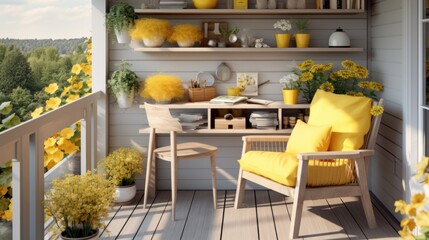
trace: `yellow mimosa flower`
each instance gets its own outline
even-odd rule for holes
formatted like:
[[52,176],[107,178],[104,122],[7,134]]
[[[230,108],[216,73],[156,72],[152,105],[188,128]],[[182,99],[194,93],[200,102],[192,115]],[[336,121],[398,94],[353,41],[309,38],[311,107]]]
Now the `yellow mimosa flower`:
[[82,68],[80,64],[77,64],[73,65],[71,72],[72,72],[72,73],[77,75],[81,72]]
[[416,179],[418,179],[422,177],[426,171],[429,166],[429,157],[425,157],[417,164],[416,168],[417,172],[415,176]]
[[71,128],[67,127],[67,128],[62,129],[60,133],[60,136],[65,137],[63,138],[70,139],[72,136],[73,138],[74,132]]
[[51,94],[55,93],[58,89],[58,85],[57,83],[54,83],[50,84],[46,87],[44,89],[45,92]]
[[58,108],[61,103],[61,99],[57,97],[53,97],[55,98],[51,98],[47,100],[46,99],[46,103],[45,110],[54,109]]
[[31,113],[31,117],[34,118],[38,117],[43,111],[43,107],[39,107],[37,108]]

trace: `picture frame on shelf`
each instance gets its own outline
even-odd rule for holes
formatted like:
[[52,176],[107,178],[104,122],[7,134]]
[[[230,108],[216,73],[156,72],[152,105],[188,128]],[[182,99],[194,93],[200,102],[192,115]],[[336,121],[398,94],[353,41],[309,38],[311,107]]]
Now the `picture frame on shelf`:
[[248,72],[250,73],[244,72],[238,72],[237,75],[237,86],[243,89],[241,93],[242,96],[258,96],[258,73],[254,72]]

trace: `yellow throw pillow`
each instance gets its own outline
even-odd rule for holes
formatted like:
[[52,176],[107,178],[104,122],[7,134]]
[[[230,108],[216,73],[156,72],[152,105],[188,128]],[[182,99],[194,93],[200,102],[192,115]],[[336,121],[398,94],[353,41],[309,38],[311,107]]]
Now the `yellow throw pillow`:
[[330,142],[331,134],[331,125],[325,124],[327,126],[315,126],[307,124],[300,120],[298,120],[292,132],[287,144],[286,151],[287,152],[295,155],[299,153],[327,151]]
[[356,150],[361,148],[364,142],[364,137],[370,128],[371,118],[370,111],[372,103],[371,99],[364,97],[360,97],[337,94],[326,92],[322,90],[318,90],[313,99],[310,108],[310,114],[308,124],[320,126],[328,125],[332,126],[332,134],[329,147],[329,151],[337,151]]
[[241,169],[250,172],[257,174],[275,181],[279,183],[284,185],[293,187],[296,183],[298,164],[296,154],[293,154],[282,152],[254,151],[249,151],[238,161]]

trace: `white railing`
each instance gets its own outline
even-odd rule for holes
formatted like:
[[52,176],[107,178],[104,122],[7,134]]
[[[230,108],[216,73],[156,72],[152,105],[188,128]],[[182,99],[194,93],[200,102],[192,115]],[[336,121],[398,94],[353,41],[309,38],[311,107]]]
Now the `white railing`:
[[44,193],[44,140],[51,136],[62,129],[71,125],[77,121],[81,120],[81,172],[96,168],[95,154],[97,123],[97,100],[101,97],[102,92],[96,92],[70,103],[60,107],[37,118],[31,120],[0,133],[0,165],[12,159],[13,217],[13,240],[40,239],[44,239],[44,209],[43,205]]

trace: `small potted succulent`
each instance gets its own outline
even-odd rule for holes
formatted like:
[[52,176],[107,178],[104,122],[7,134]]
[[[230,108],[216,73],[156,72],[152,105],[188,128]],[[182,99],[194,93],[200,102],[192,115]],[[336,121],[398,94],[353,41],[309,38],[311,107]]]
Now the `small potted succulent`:
[[171,33],[171,28],[170,24],[167,20],[152,18],[145,18],[136,20],[134,28],[130,32],[132,40],[140,41],[142,40],[146,47],[161,47],[165,40]]
[[158,103],[170,103],[174,99],[179,99],[183,98],[185,90],[184,89],[181,81],[177,76],[171,75],[162,74],[158,74],[149,77],[144,81],[144,85],[143,89],[140,94],[143,98],[149,98],[154,100]]
[[131,200],[135,197],[136,193],[135,174],[143,172],[142,163],[143,165],[143,156],[141,152],[133,147],[123,147],[116,150],[111,153],[105,158],[100,162],[100,167],[104,169],[106,175],[108,180],[115,184],[116,188],[116,203],[126,202]]
[[57,179],[53,180],[51,190],[47,192],[45,200],[45,211],[48,217],[53,217],[57,229],[54,230],[60,234],[61,239],[98,239],[99,231],[98,229],[103,226],[102,218],[107,217],[108,209],[113,206],[115,199],[115,189],[113,184],[102,176],[98,174],[93,174],[89,172],[85,175],[66,175],[64,179]]
[[199,42],[203,39],[203,34],[201,30],[198,26],[190,24],[182,24],[174,26],[171,34],[168,39],[169,43],[173,43],[177,42],[178,46],[181,47],[191,47],[196,43],[194,42]]
[[308,48],[310,43],[310,39],[311,35],[308,33],[308,29],[309,19],[298,19],[294,21],[294,25],[297,30],[297,32],[295,35],[296,42],[297,48]]
[[286,75],[281,78],[279,82],[283,85],[283,87],[282,91],[284,100],[284,104],[296,104],[300,86],[299,77],[298,75],[294,73],[289,73],[291,74]]
[[134,98],[135,93],[139,90],[139,86],[138,77],[134,72],[130,70],[130,64],[124,61],[118,64],[119,70],[114,71],[111,77],[108,81],[108,85],[109,87],[115,95],[117,99],[118,104],[120,108],[129,108],[133,104]]
[[106,25],[107,29],[111,32],[115,32],[117,39],[118,43],[129,43],[130,41],[129,31],[134,24],[134,20],[138,17],[135,13],[134,8],[127,3],[119,2],[112,6],[106,16]]

